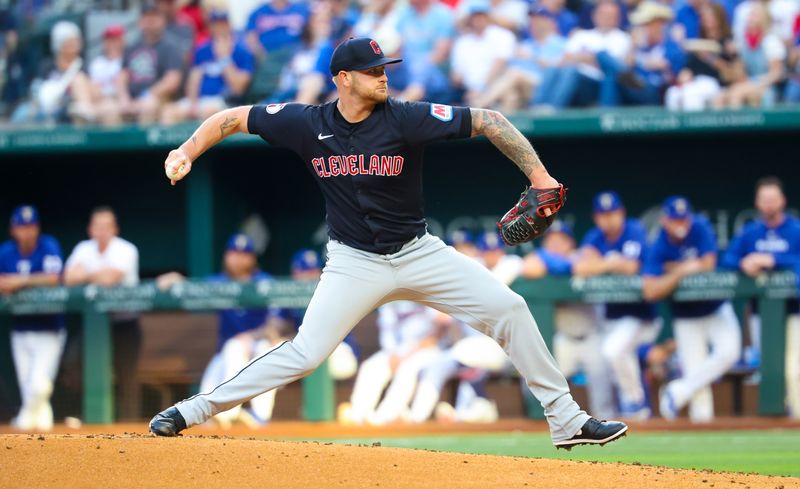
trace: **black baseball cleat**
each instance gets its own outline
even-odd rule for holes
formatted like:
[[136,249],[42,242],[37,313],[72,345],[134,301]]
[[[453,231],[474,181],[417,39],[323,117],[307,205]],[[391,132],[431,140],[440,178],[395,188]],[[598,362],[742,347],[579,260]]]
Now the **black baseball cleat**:
[[570,450],[574,447],[579,445],[590,444],[605,445],[605,444],[625,436],[628,426],[622,422],[599,420],[591,417],[583,426],[576,435],[569,439],[557,442],[554,442],[555,447]]
[[151,419],[149,426],[150,431],[154,434],[158,436],[170,437],[177,436],[182,430],[186,429],[186,424],[185,420],[179,411],[173,406],[159,413]]

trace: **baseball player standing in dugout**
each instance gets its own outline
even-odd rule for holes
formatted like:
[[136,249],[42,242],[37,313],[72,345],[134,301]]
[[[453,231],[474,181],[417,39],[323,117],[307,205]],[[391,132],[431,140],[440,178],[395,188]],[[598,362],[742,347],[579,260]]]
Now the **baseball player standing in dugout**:
[[164,170],[173,185],[187,175],[197,157],[228,136],[239,132],[259,135],[270,144],[291,149],[304,160],[325,197],[329,235],[328,260],[296,337],[270,350],[211,391],[195,395],[154,416],[149,429],[157,435],[172,436],[258,395],[306,376],[316,369],[360,320],[383,303],[407,299],[442,311],[491,337],[503,347],[543,407],[555,447],[568,449],[581,444],[604,444],[624,436],[627,429],[625,423],[592,419],[572,398],[566,381],[557,367],[523,298],[493,277],[489,270],[426,232],[422,190],[422,158],[425,145],[438,141],[484,135],[529,177],[532,187],[504,218],[503,225],[521,222],[528,231],[510,230],[503,236],[508,243],[519,243],[542,234],[563,203],[564,189],[546,170],[529,142],[499,113],[488,110],[393,100],[388,95],[385,65],[402,61],[385,57],[376,41],[366,38],[352,38],[337,46],[330,64],[339,99],[323,105],[284,104],[245,106],[224,110],[208,118],[181,147],[168,153]]

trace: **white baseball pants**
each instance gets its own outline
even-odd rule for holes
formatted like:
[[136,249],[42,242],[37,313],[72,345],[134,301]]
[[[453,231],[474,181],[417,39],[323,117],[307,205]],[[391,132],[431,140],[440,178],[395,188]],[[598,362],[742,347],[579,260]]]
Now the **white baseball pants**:
[[741,355],[741,332],[738,320],[730,303],[724,303],[712,314],[698,318],[675,318],[673,324],[678,355],[682,371],[682,377],[669,383],[668,388],[677,409],[689,404],[689,418],[694,422],[708,422],[714,419],[714,405],[711,384],[719,378],[734,365]]
[[[367,422],[376,425],[386,424],[397,420],[403,412],[407,409],[416,389],[420,372],[433,362],[442,351],[436,346],[418,350],[402,361],[394,373],[391,369],[389,352],[383,351],[377,352],[364,362],[359,370],[351,398],[351,420],[358,425]],[[381,395],[388,384],[383,401]]]
[[431,234],[409,241],[398,253],[383,255],[358,250],[335,241],[328,243],[328,261],[296,337],[255,359],[231,378],[210,391],[199,394],[176,405],[189,426],[201,423],[217,413],[231,408],[261,394],[306,376],[325,360],[357,322],[380,305],[395,300],[412,300],[446,313],[491,337],[501,345],[542,405],[554,442],[569,439],[577,433],[589,417],[572,398],[567,384],[546,346],[524,299],[493,277],[490,271],[477,262],[459,253]]
[[63,329],[56,331],[11,331],[11,344],[13,357],[22,403],[21,408],[14,422],[17,427],[28,430],[33,429],[48,430],[52,429],[53,421],[53,413],[50,401],[62,354],[66,341],[67,332]]
[[661,324],[659,320],[647,321],[631,316],[627,316],[617,319],[610,319],[605,322],[605,336],[603,340],[602,351],[603,355],[608,362],[619,390],[620,403],[623,407],[628,406],[640,406],[644,403],[645,395],[641,380],[641,371],[637,354],[637,350],[639,346],[655,341],[659,333]]

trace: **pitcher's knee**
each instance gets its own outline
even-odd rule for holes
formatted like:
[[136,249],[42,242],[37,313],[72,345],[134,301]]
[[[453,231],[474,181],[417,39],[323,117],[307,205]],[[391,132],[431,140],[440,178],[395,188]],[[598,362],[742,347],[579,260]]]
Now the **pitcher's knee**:
[[512,291],[509,291],[498,298],[492,298],[491,311],[492,316],[499,319],[505,316],[526,316],[530,314],[528,306],[524,299],[518,294]]
[[327,357],[328,356],[313,352],[308,352],[300,350],[297,350],[297,359],[295,366],[298,376],[303,377],[309,375],[320,366]]

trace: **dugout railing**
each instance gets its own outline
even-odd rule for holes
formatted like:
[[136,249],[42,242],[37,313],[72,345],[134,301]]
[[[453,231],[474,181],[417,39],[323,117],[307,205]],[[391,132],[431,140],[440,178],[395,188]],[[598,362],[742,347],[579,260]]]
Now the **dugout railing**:
[[[0,299],[0,330],[6,330],[11,314],[78,313],[82,316],[83,394],[83,420],[88,423],[113,423],[112,350],[110,312],[132,311],[139,312],[178,310],[190,312],[210,311],[240,307],[262,307],[266,304],[286,308],[305,308],[317,284],[277,279],[250,283],[187,281],[162,292],[151,281],[132,287],[63,287],[28,289]],[[726,299],[739,301],[757,300],[762,321],[761,342],[763,351],[761,356],[758,413],[767,416],[783,415],[785,391],[784,375],[786,299],[798,296],[797,279],[793,272],[777,272],[752,279],[733,272],[716,272],[695,275],[684,278],[672,299],[679,301]],[[530,281],[519,281],[512,285],[527,301],[538,322],[542,334],[549,346],[555,330],[554,318],[556,304],[566,302],[621,303],[642,301],[641,278],[637,276],[600,276],[588,278],[551,277]],[[335,386],[324,364],[303,381],[303,417],[310,421],[333,420],[335,411]],[[542,417],[541,409],[529,409],[529,416]]]

